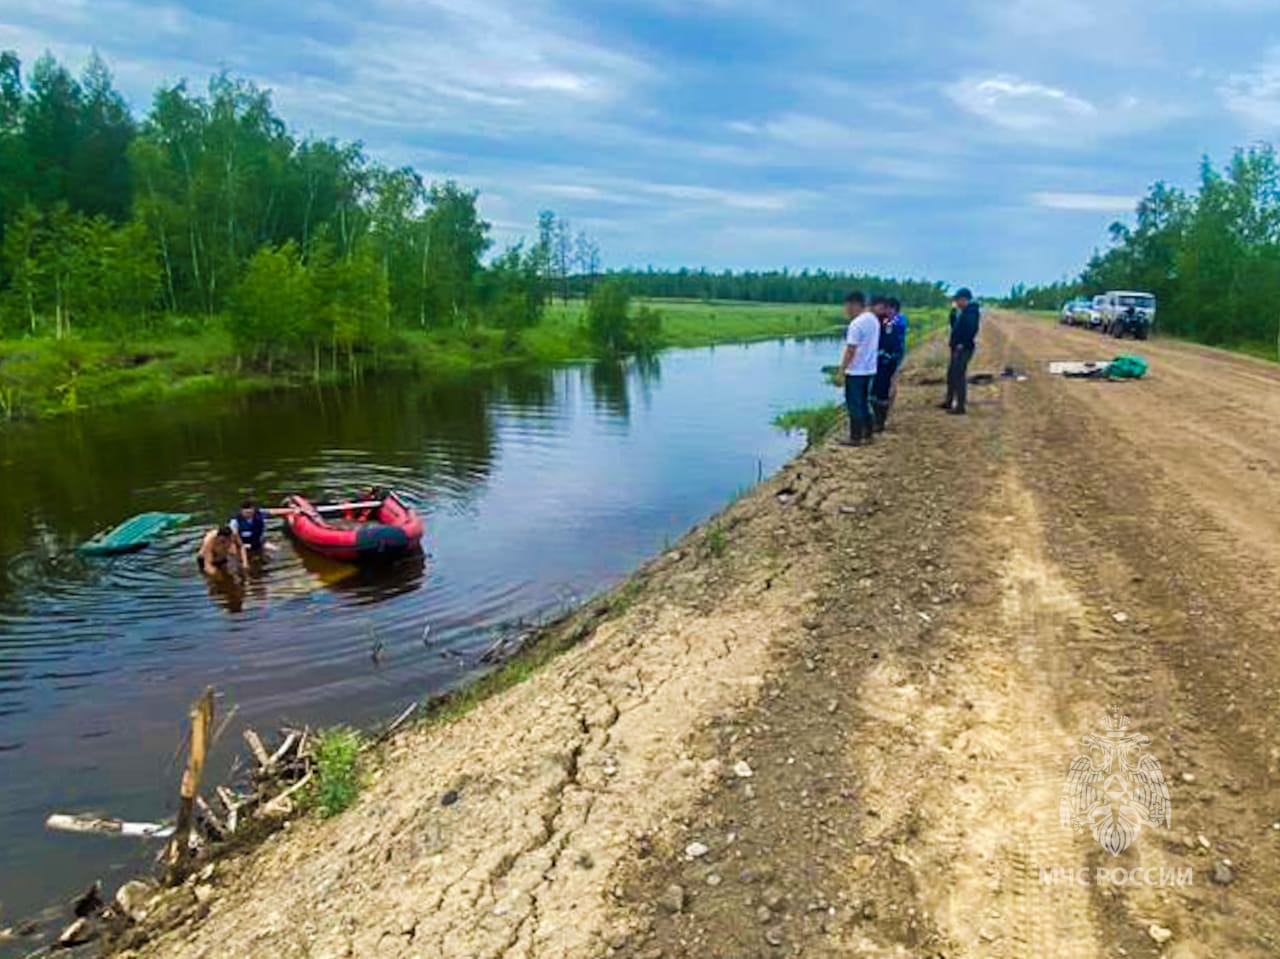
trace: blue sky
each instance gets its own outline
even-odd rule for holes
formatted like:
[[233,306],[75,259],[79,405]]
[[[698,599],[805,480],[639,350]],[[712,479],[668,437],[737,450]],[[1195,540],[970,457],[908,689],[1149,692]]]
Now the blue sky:
[[161,5],[131,0],[5,0],[0,6],[0,48],[16,48],[27,65],[46,49],[78,69],[93,47],[105,57],[137,111],[145,110],[155,86],[187,77],[200,86],[221,66],[273,89],[278,109],[298,132],[357,139],[380,161],[413,164],[428,178],[454,177],[481,190],[482,209],[502,241],[529,232],[538,210],[549,207],[599,238],[607,266],[827,267],[923,276],[1000,293],[1016,280],[1045,281],[1075,272],[1115,219],[1157,178],[1190,184],[1204,152],[1223,162],[1233,147],[1272,136],[1280,129],[1280,0],[1002,0],[883,2],[812,0],[396,0],[290,3],[196,0]]

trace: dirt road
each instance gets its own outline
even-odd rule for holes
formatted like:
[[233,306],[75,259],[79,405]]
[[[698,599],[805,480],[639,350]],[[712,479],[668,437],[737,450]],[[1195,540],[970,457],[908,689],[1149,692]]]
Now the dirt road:
[[[1068,381],[1045,374],[1047,360],[1109,357],[1113,341],[1008,314],[988,317],[974,370],[1018,367],[1029,377],[975,388],[968,418],[933,410],[937,386],[904,385],[890,433],[871,449],[824,448],[809,453],[647,569],[633,586],[566,626],[588,637],[572,653],[450,727],[412,731],[393,747],[377,780],[356,808],[329,824],[299,824],[250,858],[218,868],[209,889],[191,892],[193,917],[138,948],[152,956],[739,957],[755,956],[1236,957],[1280,956],[1280,368],[1172,343],[1141,344],[1152,371],[1143,383]],[[1155,757],[1170,801],[1159,825],[1138,823],[1115,791],[1098,819],[1118,851],[1060,821],[1065,780],[1087,734],[1104,744],[1141,733],[1150,739],[1125,755]],[[917,357],[913,379],[938,375]]]

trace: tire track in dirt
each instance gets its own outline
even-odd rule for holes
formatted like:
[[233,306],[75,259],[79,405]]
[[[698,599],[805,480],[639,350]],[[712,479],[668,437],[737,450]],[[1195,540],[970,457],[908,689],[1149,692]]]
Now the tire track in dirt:
[[[1272,828],[1280,803],[1274,732],[1280,719],[1275,592],[1266,585],[1276,581],[1277,484],[1263,473],[1245,470],[1230,449],[1244,443],[1245,458],[1266,459],[1280,454],[1280,430],[1263,437],[1251,433],[1234,408],[1255,406],[1253,395],[1227,396],[1257,379],[1273,388],[1280,376],[1248,360],[1172,343],[1138,349],[1152,356],[1152,380],[1122,388],[1034,375],[1048,358],[1064,358],[1062,333],[1041,323],[1002,317],[993,325],[1018,363],[1034,372],[1018,402],[1010,402],[1009,436],[1029,464],[1024,472],[1043,521],[1048,551],[1097,610],[1087,643],[1064,648],[1072,672],[1124,706],[1162,760],[1173,802],[1173,827],[1143,835],[1130,851],[1142,863],[1195,869],[1192,886],[1161,889],[1138,886],[1094,895],[1100,912],[1120,936],[1153,922],[1174,930],[1169,956],[1280,954],[1280,830]],[[1232,474],[1236,496],[1224,498],[1214,480],[1224,468]],[[1132,950],[1158,951],[1142,936],[1119,943]],[[1213,875],[1229,861],[1228,885],[1215,885]],[[1232,437],[1230,443],[1200,439],[1215,434]],[[1248,503],[1268,503],[1250,515]]]

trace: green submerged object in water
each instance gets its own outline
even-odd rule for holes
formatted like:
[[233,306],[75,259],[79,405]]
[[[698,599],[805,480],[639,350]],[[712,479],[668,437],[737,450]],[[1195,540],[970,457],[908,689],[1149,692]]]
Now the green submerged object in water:
[[154,536],[164,528],[184,521],[190,518],[189,514],[176,513],[148,512],[133,517],[105,532],[97,535],[79,546],[76,552],[88,556],[107,556],[138,551],[148,546]]

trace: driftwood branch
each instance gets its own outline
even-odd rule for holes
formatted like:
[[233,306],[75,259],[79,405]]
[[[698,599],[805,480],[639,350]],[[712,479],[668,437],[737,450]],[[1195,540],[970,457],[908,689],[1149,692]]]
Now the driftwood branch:
[[392,736],[395,732],[405,724],[418,708],[419,702],[415,700],[384,728],[378,734],[369,744],[372,745],[382,743]]
[[269,773],[275,769],[276,765],[284,759],[298,742],[301,734],[296,731],[293,731],[288,733],[284,741],[281,745],[268,759],[265,765],[265,772]]
[[243,733],[243,737],[246,743],[249,747],[255,759],[260,767],[266,767],[270,761],[270,757],[258,734],[252,729],[246,728]]
[[203,824],[207,831],[214,833],[213,838],[224,839],[228,836],[230,831],[228,827],[201,796],[197,795],[195,799],[196,808],[203,819]]
[[271,816],[276,815],[288,815],[292,810],[291,798],[310,783],[313,777],[314,771],[309,769],[303,778],[273,798],[261,807],[259,811],[261,815]]

